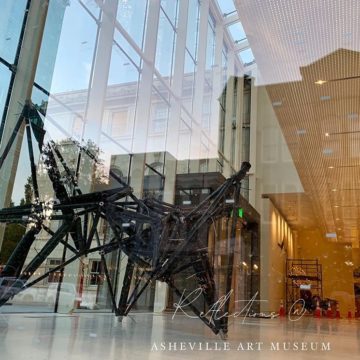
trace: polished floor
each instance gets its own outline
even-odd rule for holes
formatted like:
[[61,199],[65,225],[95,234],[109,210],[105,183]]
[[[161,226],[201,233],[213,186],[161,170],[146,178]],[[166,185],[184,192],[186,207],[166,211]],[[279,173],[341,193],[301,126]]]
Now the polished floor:
[[219,359],[222,355],[228,359],[303,359],[360,359],[360,320],[334,319],[319,319],[304,317],[294,322],[286,318],[264,319],[247,319],[239,318],[231,320],[228,340],[224,342],[219,337],[214,335],[197,319],[191,319],[183,315],[178,315],[173,319],[171,314],[133,314],[119,323],[111,314],[94,314],[90,313],[67,315],[43,314],[0,314],[0,360],[23,360],[111,359],[140,360],[151,359]]

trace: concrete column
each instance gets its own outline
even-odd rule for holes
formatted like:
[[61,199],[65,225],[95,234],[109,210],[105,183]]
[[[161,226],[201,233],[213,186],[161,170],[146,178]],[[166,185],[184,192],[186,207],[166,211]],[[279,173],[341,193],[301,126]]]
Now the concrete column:
[[255,207],[256,203],[256,170],[257,166],[256,161],[257,139],[257,114],[258,90],[255,84],[255,79],[253,78],[251,82],[251,101],[250,124],[250,162],[252,166],[250,170],[249,177],[249,187],[251,190],[249,193],[249,203]]
[[166,202],[170,203],[174,203],[175,194],[176,172],[177,163],[176,158],[175,158],[171,155],[168,153],[166,153],[165,165],[165,169],[164,176],[165,174],[164,193],[163,200]]
[[269,291],[270,277],[271,273],[270,270],[270,266],[269,251],[271,251],[271,237],[270,230],[271,232],[270,224],[271,226],[270,211],[270,199],[262,199],[262,209],[261,214],[262,218],[261,225],[260,250],[260,299],[262,300],[260,303],[260,311],[263,312],[269,311]]

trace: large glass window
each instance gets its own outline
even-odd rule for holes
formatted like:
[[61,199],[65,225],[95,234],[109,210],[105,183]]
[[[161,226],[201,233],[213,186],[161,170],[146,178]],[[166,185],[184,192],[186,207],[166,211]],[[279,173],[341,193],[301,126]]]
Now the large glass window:
[[0,14],[0,56],[10,63],[14,63],[19,41],[24,17],[26,8],[27,0],[2,0],[0,5],[1,9]]
[[193,108],[194,97],[195,85],[195,76],[196,64],[193,58],[187,50],[186,50],[185,54],[185,58],[184,75],[182,87],[182,93],[183,103],[189,112],[192,112]]
[[163,9],[161,9],[160,14],[158,34],[157,42],[156,55],[155,65],[158,70],[162,76],[166,77],[167,79],[171,79],[173,72],[174,58],[174,54],[176,43],[176,33],[174,27],[165,13]]
[[240,42],[245,40],[246,39],[246,35],[241,23],[240,22],[236,22],[236,23],[229,26],[228,29],[232,36],[234,41],[237,43],[241,43]]
[[179,0],[161,0],[161,7],[164,12],[167,16],[170,22],[175,26],[177,26],[178,16]]
[[123,51],[126,56],[130,58],[133,63],[137,66],[140,66],[142,60],[140,56],[135,50],[129,43],[124,36],[120,31],[115,30],[114,37],[114,43]]
[[128,84],[136,82],[139,80],[139,68],[137,64],[138,58],[133,59],[118,43],[114,43],[111,58],[110,68],[109,71],[108,86],[119,84]]
[[200,5],[199,0],[189,0],[188,16],[187,37],[186,42],[186,46],[189,52],[194,59],[198,58],[197,57],[198,40],[199,34],[200,9]]
[[249,47],[248,49],[241,51],[239,54],[242,61],[245,66],[250,64],[254,62],[254,56],[251,49]]
[[127,52],[124,48],[128,48],[131,46],[121,37],[117,36],[117,40],[121,41],[120,45],[116,40],[113,46],[107,87],[104,108],[102,127],[103,132],[108,136],[118,142],[127,149],[131,149],[134,124],[136,111],[140,71],[139,65],[140,61],[139,57],[133,52]]
[[222,55],[222,63],[221,68],[222,76],[221,81],[222,79],[222,85],[224,88],[227,82],[227,78],[228,62],[228,49],[225,43],[223,44]]
[[159,149],[165,149],[166,145],[167,129],[168,125],[169,109],[170,109],[168,100],[165,92],[165,97],[158,85],[157,87],[153,86],[151,106],[150,123],[147,144],[147,152],[155,151],[159,151]]
[[148,1],[146,0],[120,0],[119,2],[117,14],[117,19],[122,26],[141,49],[143,47],[145,26],[146,26],[146,20]]
[[215,22],[212,16],[210,15],[209,14],[208,25],[207,38],[206,59],[206,70],[211,70],[214,64],[215,50]]
[[[190,155],[191,137],[191,126],[188,125],[187,121],[184,121],[182,118],[180,124],[179,139],[178,158],[179,160],[185,160],[189,159]],[[187,171],[188,173],[188,165],[186,160],[183,164],[185,168],[182,172],[186,173]],[[185,114],[183,114],[184,118],[186,118]],[[181,162],[177,166],[181,166]]]
[[234,1],[232,0],[217,0],[219,6],[224,16],[229,16],[227,15],[231,14],[236,11],[236,9],[234,5]]
[[101,14],[100,8],[98,2],[97,4],[97,0],[78,0],[86,9],[88,11],[97,19],[99,19]]
[[202,116],[202,127],[205,129],[210,130],[211,109],[212,105],[213,93],[213,78],[214,74],[215,54],[215,21],[210,13],[208,19],[207,39],[206,54],[205,74],[204,89],[203,97]]
[[49,92],[56,93],[87,89],[89,85],[95,47],[97,29],[97,25],[95,21],[78,1],[72,1],[67,3],[59,1],[50,1],[49,7],[36,76],[35,81]]

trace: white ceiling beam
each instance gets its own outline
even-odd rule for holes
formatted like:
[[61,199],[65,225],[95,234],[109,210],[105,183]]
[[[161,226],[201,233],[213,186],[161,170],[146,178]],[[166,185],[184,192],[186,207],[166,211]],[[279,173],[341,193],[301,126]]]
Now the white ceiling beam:
[[246,49],[250,47],[250,45],[248,41],[249,40],[245,40],[241,42],[242,43],[237,44],[234,46],[234,50],[235,52],[239,52]]
[[239,18],[238,13],[235,13],[229,16],[224,17],[224,26],[228,26],[233,24],[234,23],[239,22]]

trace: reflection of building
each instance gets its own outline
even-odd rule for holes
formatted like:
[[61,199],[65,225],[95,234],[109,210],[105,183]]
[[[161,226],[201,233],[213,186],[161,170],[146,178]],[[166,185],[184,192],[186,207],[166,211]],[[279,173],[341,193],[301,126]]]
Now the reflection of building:
[[[111,168],[121,175],[125,181],[129,181],[139,194],[150,195],[176,203],[175,196],[180,190],[190,194],[192,206],[197,204],[197,193],[206,195],[216,189],[224,180],[238,169],[241,161],[249,161],[250,147],[250,113],[251,79],[231,77],[218,100],[220,104],[217,136],[218,148],[218,156],[210,157],[209,150],[200,152],[201,158],[190,159],[190,146],[186,141],[197,141],[197,134],[192,136],[193,129],[189,126],[179,129],[178,135],[172,134],[174,141],[178,142],[178,151],[173,155],[164,150],[168,133],[173,132],[169,125],[169,113],[160,99],[169,96],[160,83],[154,82],[160,93],[152,94],[151,115],[148,126],[147,148],[156,151],[149,151],[143,154],[129,154],[132,143],[136,142],[137,134],[133,133],[136,94],[137,84],[132,82],[107,88],[102,126],[103,141],[100,146],[104,157],[111,155],[110,162]],[[85,106],[86,96],[85,90],[54,95],[57,101],[50,101],[46,109],[51,122],[61,118],[63,130],[78,136],[83,126],[82,120],[76,115],[77,111]],[[252,276],[259,273],[259,252],[250,259],[236,257],[235,272],[244,271]],[[240,246],[240,239],[244,239],[252,233],[256,233],[253,238],[259,239],[259,219],[253,222],[252,231],[248,233],[244,230],[238,236],[237,253],[244,252],[245,242]],[[224,222],[218,222],[217,234],[209,235],[213,239],[221,239],[223,247],[228,236],[227,221],[224,217]],[[214,250],[213,258],[221,267],[226,268],[227,259],[223,249],[223,254],[218,253],[216,242],[212,246]],[[210,184],[211,186],[198,185],[197,177],[211,177],[211,173],[217,177],[217,181]],[[209,130],[211,124],[207,121],[202,124],[201,139],[211,142]],[[249,200],[249,178],[245,179],[242,194]],[[71,104],[75,114],[70,114],[60,104]],[[185,177],[189,186],[185,188],[179,184]],[[74,164],[76,157],[76,151],[74,151],[73,158],[68,160]],[[134,170],[134,164],[145,168]],[[210,97],[212,93],[204,93],[205,99]],[[243,286],[237,285],[240,292],[244,291]],[[259,284],[248,288],[259,289]],[[90,173],[88,168],[82,173]],[[253,217],[246,212],[245,217]],[[254,291],[246,295],[252,297]],[[189,76],[185,75],[185,84]],[[245,268],[250,265],[250,272]],[[184,93],[188,93],[185,86]],[[119,146],[112,146],[115,142]],[[190,101],[184,97],[185,102]]]
[[[241,161],[249,160],[254,168],[244,183],[243,195],[265,220],[270,216],[270,210],[262,210],[261,187],[272,177],[260,175],[261,158],[257,156],[261,144],[257,134],[257,114],[268,102],[260,97],[251,77],[239,75],[252,70],[238,53],[248,48],[248,42],[235,38],[233,30],[240,25],[236,15],[231,16],[226,24],[216,1],[146,1],[119,1],[118,13],[113,1],[108,0],[102,5],[85,5],[75,1],[64,3],[62,27],[51,20],[59,11],[60,2],[50,4],[47,14],[42,14],[36,4],[32,3],[29,19],[42,16],[44,29],[39,57],[32,60],[36,69],[34,88],[30,78],[28,93],[23,98],[31,96],[33,102],[41,106],[47,105],[45,124],[48,135],[58,143],[68,138],[91,140],[101,149],[106,166],[110,166],[130,182],[138,196],[147,192],[173,203],[179,190],[190,194],[192,202],[216,186],[200,187],[193,183],[198,176],[209,176],[212,172],[221,180],[239,169]],[[247,273],[258,282],[260,272],[267,273],[270,265],[250,258],[247,246],[253,242],[247,238],[260,231],[250,228],[242,230],[238,261],[240,285],[245,281],[240,277]],[[96,285],[96,274],[101,274],[98,258],[84,259],[65,271],[65,279],[81,287]],[[7,186],[7,193],[15,195],[22,186],[23,172],[27,170],[20,154],[20,170],[15,177],[14,188]],[[214,262],[221,268],[226,262],[226,256],[216,247],[215,234],[209,236],[209,246],[214,248]],[[158,284],[155,293],[155,310],[164,308],[166,303],[166,289]],[[113,257],[109,261],[114,279],[121,281],[123,263],[119,264],[119,258]],[[59,248],[43,265],[43,269],[49,269],[58,263],[63,251]],[[290,232],[280,214],[275,214],[282,226],[279,233],[288,233],[289,253],[293,249]],[[226,223],[226,218],[218,227],[220,243],[225,247]],[[84,185],[86,179],[92,178],[90,162],[81,173]],[[258,227],[260,218],[245,211],[245,215]],[[35,44],[41,38],[41,26],[29,41]],[[265,242],[278,235],[261,230]],[[181,177],[189,179],[190,185],[187,189],[180,186]],[[15,170],[18,157],[14,156],[7,166]],[[278,300],[283,296],[280,292],[273,300],[272,309],[276,309]],[[107,233],[106,223],[98,228],[104,237]],[[9,119],[16,113],[14,104],[7,115]],[[6,122],[5,131],[11,131],[11,122]],[[85,185],[87,192],[94,188],[94,184]],[[102,298],[106,289],[100,289],[97,294]],[[259,285],[249,285],[252,294]],[[36,246],[41,247],[43,243],[40,236]],[[136,11],[136,21],[129,20]],[[14,88],[22,86],[19,78]],[[75,162],[70,153],[69,163]],[[72,31],[75,23],[79,31]],[[24,52],[20,60],[29,56]],[[29,71],[30,67],[24,63],[23,67]],[[272,125],[280,133],[275,121]],[[50,183],[43,186],[49,190]],[[149,299],[154,297],[150,290]]]
[[[110,166],[126,179],[139,197],[148,192],[169,202],[188,201],[194,202],[216,186],[196,185],[200,177],[223,179],[238,169],[241,161],[248,160],[253,166],[244,184],[243,195],[251,206],[245,212],[255,227],[243,228],[239,243],[239,278],[238,296],[247,296],[245,284],[252,294],[258,287],[254,284],[260,277],[260,291],[263,310],[276,311],[285,295],[285,261],[287,257],[300,256],[295,230],[304,226],[304,207],[310,200],[303,194],[304,190],[293,162],[294,151],[285,131],[286,143],[278,122],[277,115],[286,129],[288,116],[297,107],[294,102],[284,118],[277,88],[255,88],[256,66],[251,59],[245,61],[241,55],[250,45],[245,38],[235,38],[234,27],[240,26],[238,13],[224,14],[216,0],[141,0],[86,2],[51,1],[48,10],[32,0],[26,19],[18,14],[24,14],[25,6],[17,2],[5,9],[13,21],[6,25],[14,31],[10,42],[15,42],[14,51],[10,55],[0,48],[0,74],[7,79],[8,98],[0,101],[0,109],[4,114],[1,126],[1,152],[13,129],[14,120],[26,98],[39,106],[47,107],[45,122],[47,133],[58,143],[70,137],[80,140],[92,140],[101,150],[106,166]],[[20,135],[17,143],[1,170],[0,203],[6,205],[22,191],[28,164],[24,161],[27,151]],[[66,280],[79,286],[98,287],[98,297],[108,307],[105,286],[97,286],[102,273],[96,256],[90,259],[83,259],[65,272]],[[167,305],[167,289],[157,283],[142,305],[161,310]],[[226,218],[218,235],[220,247],[217,251],[213,233],[209,237],[209,247],[213,246],[221,280],[221,268],[226,261],[221,248],[226,237]],[[114,256],[108,259],[116,285],[120,284],[126,259]],[[55,266],[63,254],[59,248],[43,265],[43,269]],[[258,264],[248,253],[254,251],[258,254],[257,243],[252,250],[253,237],[257,239],[260,232],[260,257]],[[83,179],[93,178],[91,163],[82,173]],[[109,234],[105,223],[98,228],[103,237]],[[86,191],[94,190],[96,184],[89,182]],[[27,22],[22,36],[21,29],[23,20]],[[301,127],[296,136],[304,135]],[[16,46],[25,40],[27,46]],[[252,216],[248,215],[252,209],[257,209]],[[243,280],[247,273],[252,280]]]

